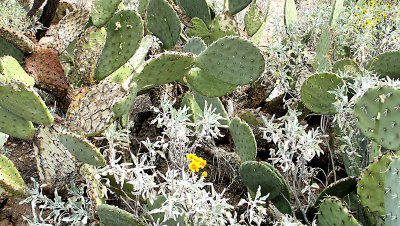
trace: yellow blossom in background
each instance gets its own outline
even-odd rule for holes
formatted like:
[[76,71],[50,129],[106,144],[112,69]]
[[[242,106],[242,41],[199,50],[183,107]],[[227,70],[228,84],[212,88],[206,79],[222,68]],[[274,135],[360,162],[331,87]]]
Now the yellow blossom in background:
[[367,26],[368,24],[369,26],[370,22],[367,18],[366,23]]
[[207,177],[208,176],[207,172],[203,171],[205,172],[202,173],[203,177]]
[[187,160],[190,160],[189,167],[192,172],[199,172],[200,169],[204,169],[204,168],[207,163],[203,158],[199,157],[192,153],[186,155]]

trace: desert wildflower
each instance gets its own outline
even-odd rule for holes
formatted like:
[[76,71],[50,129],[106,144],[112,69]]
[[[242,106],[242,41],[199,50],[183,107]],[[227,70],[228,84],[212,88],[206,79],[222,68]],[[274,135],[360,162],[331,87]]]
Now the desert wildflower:
[[186,158],[191,161],[189,165],[189,169],[190,168],[192,172],[199,172],[199,170],[204,168],[207,163],[203,158],[199,157],[198,158],[195,154],[191,153],[192,154],[187,154]]
[[186,160],[192,160],[197,157],[196,156],[196,155],[192,153],[188,154],[187,154],[186,158],[188,159]]
[[207,177],[208,176],[207,172],[203,171],[205,172],[202,173],[203,177]]
[[370,22],[367,18],[366,23],[367,26],[368,24],[369,26]]

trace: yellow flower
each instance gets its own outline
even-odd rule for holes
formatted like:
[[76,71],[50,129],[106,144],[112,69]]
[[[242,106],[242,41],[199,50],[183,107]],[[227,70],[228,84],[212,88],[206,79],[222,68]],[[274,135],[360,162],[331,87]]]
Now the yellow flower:
[[368,24],[369,26],[370,22],[367,18],[366,23],[367,26]]
[[192,172],[198,172],[200,167],[199,163],[195,161],[193,161],[189,164],[189,168],[190,168]]
[[203,177],[207,177],[208,176],[207,172],[203,171],[205,172],[202,173]]
[[195,154],[191,153],[186,155],[187,160],[193,160],[194,158],[198,158],[197,157]]

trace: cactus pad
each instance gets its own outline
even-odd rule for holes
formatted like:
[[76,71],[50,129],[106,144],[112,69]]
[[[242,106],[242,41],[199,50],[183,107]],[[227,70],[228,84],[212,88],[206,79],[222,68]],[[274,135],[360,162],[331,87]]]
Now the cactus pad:
[[26,120],[20,117],[5,109],[0,107],[0,131],[5,133],[11,136],[16,137],[23,139],[28,139],[26,140],[33,138],[35,131],[32,122]]
[[250,161],[254,161],[256,160],[257,150],[257,143],[256,143],[254,135],[250,127],[247,123],[241,121],[239,118],[236,117],[231,120],[231,122],[229,126],[229,130],[231,134],[235,144],[237,153],[238,153],[240,157],[242,162]]
[[386,52],[379,55],[375,57],[371,60],[368,63],[365,68],[369,70],[371,70],[380,75],[381,79],[387,76],[393,79],[399,79],[400,77],[400,64],[397,62],[400,62],[400,51],[394,51],[392,52]]
[[63,133],[58,136],[58,137],[61,143],[67,148],[69,152],[73,155],[79,160],[85,163],[95,166],[102,166],[106,165],[106,162],[104,158],[101,154],[99,150],[89,141],[84,138],[72,133]]
[[39,88],[43,89],[53,94],[58,97],[63,97],[67,95],[69,87],[68,81],[60,62],[60,60],[57,51],[46,47],[42,47],[37,49],[34,53],[25,60],[25,66],[27,71],[36,81]]
[[122,0],[94,0],[92,4],[92,7],[90,15],[92,19],[93,24],[98,27],[101,27],[105,25],[113,16]]
[[119,68],[130,59],[138,48],[143,37],[143,25],[140,16],[136,12],[128,10],[123,10],[114,15],[107,25],[107,38],[95,74],[95,78],[99,81],[103,79]]
[[10,29],[7,27],[0,25],[0,38],[3,38],[12,44],[20,50],[25,53],[30,53],[34,51],[36,47],[36,45],[27,37],[20,32],[15,31]]
[[89,90],[83,89],[82,93],[78,94],[72,102],[67,112],[68,130],[82,135],[89,136],[95,135],[105,130],[114,120],[115,116],[111,109],[113,105],[126,96],[126,92],[122,87],[122,85],[109,81],[106,79]]
[[58,24],[61,19],[69,12],[71,12],[75,10],[75,6],[69,1],[61,0],[58,5],[56,12],[52,20],[51,24]]
[[122,117],[123,115],[131,113],[131,111],[133,107],[135,99],[136,99],[138,88],[136,84],[137,83],[132,83],[130,88],[129,89],[129,93],[125,95],[126,96],[119,101],[114,104],[111,109],[116,117]]
[[181,107],[187,106],[186,107],[188,108],[190,115],[191,113],[190,119],[191,117],[192,122],[196,122],[197,120],[201,120],[201,116],[203,115],[203,111],[199,106],[194,97],[193,93],[187,92],[182,100]]
[[228,5],[229,11],[230,13],[235,14],[239,12],[248,6],[251,2],[251,0],[228,0]]
[[336,114],[336,107],[332,104],[336,101],[335,99],[335,95],[328,92],[336,90],[340,86],[344,86],[344,81],[336,75],[332,73],[319,73],[312,76],[305,81],[302,86],[300,91],[301,95],[301,99],[307,108],[312,111],[321,114]]
[[191,87],[192,88],[197,92],[204,96],[211,97],[219,97],[233,92],[237,87],[236,85],[233,85],[214,78],[214,77],[209,75],[198,68],[192,68],[188,76],[186,77],[187,81]]
[[360,128],[364,135],[372,139],[379,144],[388,149],[396,150],[400,148],[400,134],[397,128],[400,123],[400,105],[399,101],[400,95],[400,91],[387,86],[379,87],[372,88],[366,91],[365,94],[358,99],[354,107],[354,115],[358,121],[357,126]]
[[207,4],[206,0],[177,0],[178,5],[188,16],[192,18],[197,17],[203,20],[207,25],[211,25],[211,17],[209,8]]
[[244,18],[245,28],[249,36],[253,36],[260,28],[262,26],[263,20],[263,16],[261,12],[258,8],[256,4],[252,4],[252,5],[248,10]]
[[264,58],[259,49],[250,42],[238,37],[226,37],[220,39],[212,44],[198,56],[196,63],[198,67],[211,76],[224,82],[236,85],[243,85],[248,84],[258,79],[264,71],[265,63]]
[[157,86],[177,80],[189,73],[190,69],[193,65],[195,59],[191,53],[165,52],[147,61],[143,69],[140,73],[134,75],[133,80],[137,82],[138,87],[142,88],[148,86]]
[[142,221],[133,215],[126,211],[114,206],[106,204],[102,204],[98,206],[97,207],[97,213],[99,216],[101,222],[106,226],[118,225],[131,226],[145,225]]
[[21,63],[24,57],[24,54],[12,44],[3,38],[0,37],[0,57],[3,56],[7,56],[5,55],[11,56],[18,60]]
[[188,30],[187,34],[191,37],[199,37],[206,41],[208,44],[210,37],[210,32],[207,26],[202,19],[198,18],[199,17],[195,17],[191,19],[191,22],[193,26],[193,29],[189,30]]
[[47,108],[43,101],[33,88],[28,86],[24,83],[17,81],[12,80],[9,84],[0,83],[0,100],[1,98],[0,106],[27,120],[40,124],[49,124],[53,123],[54,119]]
[[332,10],[329,22],[329,26],[333,28],[337,27],[336,26],[337,21],[341,13],[343,8],[344,0],[336,0],[331,3],[333,3]]
[[386,215],[385,220],[385,226],[395,226],[400,225],[400,195],[400,186],[399,188],[400,180],[399,174],[400,168],[400,159],[395,157],[391,162],[385,175],[385,190],[384,203]]
[[260,185],[261,187],[261,195],[264,196],[269,194],[268,199],[269,200],[273,199],[279,196],[282,191],[283,185],[280,177],[276,174],[277,170],[269,164],[265,162],[249,161],[242,163],[239,170],[240,176],[249,190],[255,193]]
[[229,117],[221,101],[218,97],[207,97],[200,94],[196,92],[193,92],[194,96],[195,99],[202,111],[204,111],[205,105],[207,102],[207,108],[208,106],[209,108],[210,104],[215,111],[214,112],[215,114],[219,114],[225,119],[221,119],[220,122],[223,125],[229,125],[230,121]]
[[199,38],[195,37],[192,38],[190,38],[186,44],[183,50],[185,51],[183,52],[190,52],[195,54],[198,55],[207,48],[203,40]]
[[329,71],[331,66],[330,63],[329,59],[329,55],[331,43],[331,36],[329,28],[325,28],[322,32],[317,45],[316,48],[316,55],[314,60],[313,67],[314,72],[322,72]]
[[284,22],[287,30],[289,30],[289,27],[297,24],[298,22],[297,14],[296,5],[294,0],[285,0],[284,11]]
[[28,192],[27,188],[28,188],[23,180],[20,175],[20,174],[13,164],[6,156],[2,155],[0,155],[0,194],[3,192],[10,196],[16,196],[22,198],[24,198],[28,196]]
[[210,39],[203,39],[205,40],[207,44],[211,44],[212,42],[216,41],[221,38],[228,36],[238,36],[239,34],[237,21],[236,21],[234,16],[228,13],[224,13],[219,15],[215,18],[210,30]]
[[75,47],[74,56],[74,65],[76,66],[75,70],[81,77],[84,84],[94,84],[94,75],[96,68],[98,62],[101,56],[102,51],[105,44],[106,40],[107,33],[105,28],[97,28],[93,26],[87,29],[84,33],[78,40]]
[[334,197],[329,197],[322,201],[322,202],[319,208],[318,223],[318,225],[323,226],[341,225],[352,226],[358,226],[359,224],[355,218],[353,216],[348,209],[338,198]]
[[0,58],[0,73],[4,75],[6,79],[6,83],[7,83],[11,80],[18,80],[25,83],[30,86],[34,86],[35,82],[34,78],[28,75],[20,65],[17,60],[10,56],[5,56]]
[[323,199],[327,196],[335,196],[339,198],[341,198],[351,193],[357,189],[357,178],[354,176],[350,177],[349,177],[341,179],[329,185],[323,190],[322,190],[317,199],[314,206],[318,206]]
[[357,185],[357,194],[359,197],[361,203],[364,207],[368,208],[369,212],[373,213],[378,216],[384,216],[385,214],[384,202],[385,190],[385,174],[390,163],[392,158],[394,157],[392,153],[389,153],[379,158],[374,162],[369,165],[367,169],[363,172],[362,176]]
[[340,71],[344,73],[351,74],[357,74],[362,72],[356,62],[350,59],[341,59],[343,60],[336,61],[333,66],[332,71],[335,73],[339,73]]
[[168,50],[173,48],[179,38],[181,31],[181,24],[179,18],[174,10],[167,1],[163,0],[150,0],[149,4],[147,8],[146,17],[147,29],[160,39],[163,44],[163,48]]
[[53,190],[57,188],[61,188],[65,185],[65,181],[70,181],[76,176],[76,172],[75,159],[66,148],[62,145],[57,137],[57,133],[61,129],[56,125],[49,127],[44,127],[40,128],[37,134],[34,144],[34,150],[38,172],[41,183],[48,185],[50,190]]

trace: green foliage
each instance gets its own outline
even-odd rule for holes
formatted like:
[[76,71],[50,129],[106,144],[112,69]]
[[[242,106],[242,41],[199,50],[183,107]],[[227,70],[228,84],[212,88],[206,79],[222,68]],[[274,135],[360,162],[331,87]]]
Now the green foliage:
[[394,79],[399,79],[400,77],[400,64],[398,63],[400,60],[400,51],[394,51],[392,52],[386,52],[379,55],[370,60],[366,66],[366,70],[371,70],[376,73],[382,78],[388,77]]
[[35,131],[35,130],[31,121],[28,121],[21,117],[16,115],[8,110],[4,109],[5,108],[0,107],[0,131],[9,135],[23,139],[28,139],[26,140],[33,138]]
[[231,120],[229,127],[229,130],[231,134],[235,144],[236,150],[239,155],[242,162],[250,161],[254,161],[256,160],[257,150],[257,144],[253,133],[250,127],[246,122],[242,122],[239,118],[236,117]]
[[239,12],[248,6],[251,2],[251,0],[228,0],[229,12],[233,14],[235,14]]
[[188,16],[192,18],[197,17],[203,20],[207,25],[211,25],[211,17],[209,8],[207,4],[206,0],[178,0],[176,1],[178,5]]

